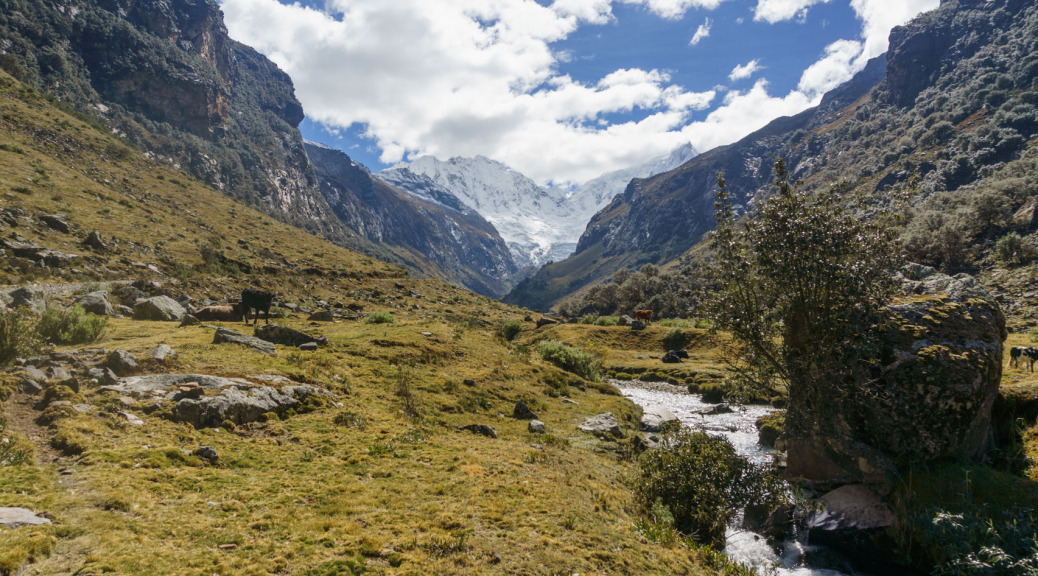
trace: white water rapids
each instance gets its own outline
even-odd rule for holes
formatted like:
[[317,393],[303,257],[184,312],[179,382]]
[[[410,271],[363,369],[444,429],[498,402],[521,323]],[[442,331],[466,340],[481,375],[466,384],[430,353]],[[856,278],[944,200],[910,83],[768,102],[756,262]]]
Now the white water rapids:
[[[760,417],[776,411],[770,406],[750,405],[744,406],[732,405],[733,413],[710,415],[702,414],[717,405],[704,402],[700,395],[687,394],[682,387],[651,382],[610,380],[610,383],[619,388],[623,395],[644,408],[653,407],[665,408],[677,416],[683,425],[727,438],[741,455],[756,463],[769,463],[773,451],[760,446],[755,421]],[[845,576],[846,573],[835,570],[807,567],[804,563],[804,557],[821,549],[793,540],[784,542],[782,551],[775,551],[763,537],[751,532],[735,528],[728,528],[724,553],[736,561],[779,576]]]

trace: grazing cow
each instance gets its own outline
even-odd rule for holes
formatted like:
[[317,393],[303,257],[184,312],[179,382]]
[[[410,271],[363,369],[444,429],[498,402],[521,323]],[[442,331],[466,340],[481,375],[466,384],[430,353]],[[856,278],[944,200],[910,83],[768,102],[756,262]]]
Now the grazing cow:
[[250,309],[255,311],[255,323],[258,323],[259,312],[263,310],[265,318],[265,323],[269,325],[269,311],[274,297],[274,293],[249,288],[245,288],[241,294],[241,307],[246,325],[250,324],[248,316]]
[[227,305],[220,305],[208,306],[198,309],[193,315],[201,321],[238,321],[242,316],[242,309],[240,304],[231,304]]
[[635,310],[635,319],[643,322],[649,324],[651,321],[653,314],[653,310]]
[[1038,348],[1032,347],[1028,347],[1023,350],[1022,354],[1028,358],[1029,362],[1029,370],[1034,373],[1034,366],[1035,362],[1038,362]]
[[1009,365],[1011,367],[1018,367],[1019,363],[1019,359],[1022,355],[1026,347],[1017,346],[1013,346],[1010,350],[1010,357],[1011,357]]

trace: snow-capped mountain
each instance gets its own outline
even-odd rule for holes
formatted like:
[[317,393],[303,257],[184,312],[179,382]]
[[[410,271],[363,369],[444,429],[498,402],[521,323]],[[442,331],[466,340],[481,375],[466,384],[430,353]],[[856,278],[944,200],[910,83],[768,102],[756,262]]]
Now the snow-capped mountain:
[[560,260],[570,255],[591,217],[623,191],[632,178],[646,177],[675,168],[697,154],[691,145],[684,145],[666,156],[640,166],[612,172],[590,181],[568,193],[562,189],[541,187],[529,178],[501,163],[482,156],[471,158],[455,158],[445,161],[426,156],[409,163],[398,164],[377,174],[379,178],[420,198],[457,208],[453,203],[457,199],[491,223],[507,243],[517,266],[539,266],[548,261]]

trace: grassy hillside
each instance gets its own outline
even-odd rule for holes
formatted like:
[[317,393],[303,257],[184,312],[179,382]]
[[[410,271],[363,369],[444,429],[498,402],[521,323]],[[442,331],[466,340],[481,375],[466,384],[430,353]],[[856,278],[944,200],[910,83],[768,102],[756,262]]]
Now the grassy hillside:
[[[326,335],[328,343],[315,353],[282,346],[271,356],[229,344],[213,344],[213,327],[113,319],[99,343],[51,348],[52,356],[79,370],[75,383],[47,382],[45,395],[17,392],[22,372],[16,367],[0,377],[0,414],[10,446],[31,457],[29,463],[0,466],[0,506],[27,507],[54,520],[47,526],[0,529],[0,573],[347,574],[711,573],[707,555],[683,547],[652,544],[635,530],[636,512],[626,480],[632,469],[628,443],[602,441],[575,429],[585,417],[608,411],[617,414],[629,436],[639,411],[605,385],[588,382],[544,362],[528,347],[543,334],[526,322],[520,346],[495,336],[501,322],[526,313],[435,280],[412,280],[401,268],[355,254],[274,220],[127,148],[119,138],[55,107],[50,100],[0,74],[0,212],[5,237],[78,257],[47,268],[7,251],[0,261],[0,282],[15,285],[33,282],[48,288],[52,304],[66,305],[81,293],[122,281],[149,279],[174,294],[225,301],[250,284],[278,291],[283,302],[314,306],[318,300],[394,315],[395,322],[375,324],[353,319],[316,324],[293,314],[274,322]],[[274,375],[325,388],[334,395],[253,424],[200,429],[170,419],[171,405],[104,392],[82,372],[118,347],[142,357],[161,342],[179,354],[170,364],[143,363],[141,373],[186,373],[233,377]],[[535,435],[511,415],[517,399],[525,399],[547,426],[547,434]],[[41,215],[63,214],[71,228],[67,234],[40,223]],[[488,424],[497,430],[497,440],[457,429],[468,424]],[[54,408],[41,420],[42,409],[57,398],[69,398],[83,411]],[[200,444],[214,447],[220,458],[214,464],[191,454]],[[100,251],[80,244],[95,229],[108,247]],[[143,426],[132,425],[124,412],[142,418]]]

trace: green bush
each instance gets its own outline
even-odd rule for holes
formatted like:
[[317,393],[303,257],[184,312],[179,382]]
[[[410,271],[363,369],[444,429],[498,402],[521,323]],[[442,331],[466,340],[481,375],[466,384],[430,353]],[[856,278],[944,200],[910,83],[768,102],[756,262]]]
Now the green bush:
[[27,440],[18,435],[6,432],[6,421],[0,418],[0,466],[17,466],[25,464],[31,464],[33,461],[33,451],[31,443]]
[[499,330],[499,335],[507,341],[511,342],[520,334],[523,329],[523,324],[521,320],[515,319],[504,321]]
[[679,350],[685,348],[691,340],[691,335],[680,328],[673,328],[667,332],[663,339],[664,350]]
[[389,311],[379,311],[367,316],[364,320],[364,322],[369,324],[390,323],[395,323],[396,321],[395,317]]
[[936,564],[932,574],[943,576],[961,576],[1038,574],[1038,538],[1034,528],[1038,523],[1038,514],[1032,509],[1021,508],[993,511],[983,506],[969,505],[963,511],[956,513],[938,509],[931,509],[915,519],[917,526],[921,525]]
[[38,319],[35,313],[28,308],[20,307],[13,310],[0,311],[0,365],[9,363],[19,356],[31,356],[39,352],[43,344],[36,330]]
[[42,316],[36,328],[37,332],[46,342],[65,345],[72,344],[83,344],[97,341],[107,329],[108,318],[85,312],[81,306],[77,304],[67,309],[55,307],[49,307]]
[[1030,334],[1030,341],[1033,342],[1038,342],[1038,329],[1033,329]]
[[589,381],[600,381],[599,365],[596,359],[589,353],[581,349],[564,345],[560,342],[552,340],[544,340],[539,343],[538,350],[543,358],[562,369],[576,374]]
[[642,511],[648,515],[664,506],[670,512],[675,529],[701,542],[711,544],[723,544],[725,530],[737,512],[750,503],[777,506],[788,502],[788,494],[778,479],[762,466],[755,465],[736,453],[734,448],[726,439],[713,437],[704,432],[680,428],[667,434],[661,442],[659,448],[642,454],[634,484],[635,499]]
[[997,241],[994,248],[994,255],[997,260],[1004,264],[1020,264],[1029,262],[1035,255],[1035,250],[1033,246],[1029,244],[1018,234],[1014,232],[1010,232]]

